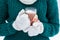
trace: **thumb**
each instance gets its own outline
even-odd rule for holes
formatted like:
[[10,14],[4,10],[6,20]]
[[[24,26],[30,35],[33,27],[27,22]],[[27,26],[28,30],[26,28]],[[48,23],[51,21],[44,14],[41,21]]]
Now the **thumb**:
[[21,15],[25,13],[25,10],[23,8],[19,13],[18,15],[20,16]]
[[34,22],[35,20],[35,22],[38,21],[38,17],[39,16],[35,15],[32,21]]
[[35,14],[34,18],[38,18],[37,14],[36,16]]
[[17,19],[19,19],[21,15],[25,13],[25,10],[23,8],[18,14],[16,18]]

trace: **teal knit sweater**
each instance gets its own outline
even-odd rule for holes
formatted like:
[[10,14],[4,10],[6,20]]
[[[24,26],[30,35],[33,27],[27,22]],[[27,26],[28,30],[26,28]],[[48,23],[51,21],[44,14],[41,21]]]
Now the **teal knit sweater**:
[[[37,2],[32,5],[28,5],[30,6],[22,4],[19,0],[0,0],[0,36],[6,36],[4,40],[49,40],[49,38],[47,38],[53,36],[57,34],[59,30],[59,16],[58,11],[57,0],[37,0]],[[37,36],[31,37],[28,36],[28,34],[21,31],[19,31],[15,30],[12,26],[12,24],[16,18],[20,10],[26,8],[27,7],[35,7],[37,9],[38,13],[37,13],[39,20],[43,23],[44,27],[44,32],[41,34]],[[8,22],[7,24],[5,21],[6,19]]]

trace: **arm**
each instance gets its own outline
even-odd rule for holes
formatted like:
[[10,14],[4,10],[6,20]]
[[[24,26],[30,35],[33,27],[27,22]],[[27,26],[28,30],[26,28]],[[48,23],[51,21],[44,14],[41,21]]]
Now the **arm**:
[[8,9],[7,4],[5,0],[0,0],[0,36],[6,36],[11,35],[16,33],[16,31],[12,26],[13,21],[8,23],[5,23],[5,19],[6,21],[8,16],[8,11],[7,13]]
[[44,36],[49,37],[53,36],[57,34],[59,30],[59,16],[58,11],[57,0],[48,0],[47,3],[47,15],[46,16],[48,20],[48,23],[44,23],[43,21],[44,28],[44,32],[41,34]]
[[[31,36],[36,36],[40,34],[43,36],[48,37],[49,37],[53,36],[57,34],[59,30],[59,17],[58,10],[57,1],[55,0],[48,0],[47,3],[47,12],[46,16],[48,20],[48,22],[35,22],[33,23],[32,27],[29,28],[24,31],[28,31],[28,35]],[[40,21],[40,19],[38,20]],[[37,31],[37,32],[36,33],[36,31]]]

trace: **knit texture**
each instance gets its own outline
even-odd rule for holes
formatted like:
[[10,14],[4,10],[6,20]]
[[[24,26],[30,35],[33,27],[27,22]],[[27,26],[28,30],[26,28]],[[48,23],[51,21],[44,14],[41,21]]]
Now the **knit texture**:
[[[49,38],[47,38],[53,36],[57,34],[59,30],[59,16],[58,11],[57,0],[37,0],[37,2],[32,5],[28,5],[30,6],[22,4],[19,0],[0,0],[0,36],[6,36],[4,40],[49,40]],[[12,26],[12,24],[16,18],[20,10],[25,9],[27,7],[33,7],[37,9],[37,13],[39,20],[43,23],[44,27],[44,32],[41,34],[37,36],[33,37],[29,37],[28,34],[21,31],[19,31],[15,30]],[[7,24],[5,21],[6,19],[8,22]]]

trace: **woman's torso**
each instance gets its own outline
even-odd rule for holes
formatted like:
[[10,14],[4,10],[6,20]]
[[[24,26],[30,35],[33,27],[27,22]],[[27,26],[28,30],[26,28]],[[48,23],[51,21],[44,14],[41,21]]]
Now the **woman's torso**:
[[[8,11],[9,17],[8,22],[14,21],[16,18],[20,10],[25,9],[27,7],[33,7],[37,9],[37,13],[38,17],[40,20],[41,21],[48,22],[46,17],[47,7],[47,1],[45,0],[39,0],[35,3],[32,5],[28,5],[30,6],[22,4],[19,0],[9,0],[7,1],[8,7]],[[29,37],[27,33],[23,33],[22,31],[18,31],[14,34],[9,36],[6,36],[4,40],[49,40],[49,38],[48,37],[44,37],[41,35],[40,35],[33,37]]]

